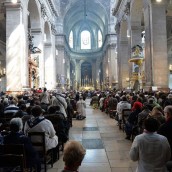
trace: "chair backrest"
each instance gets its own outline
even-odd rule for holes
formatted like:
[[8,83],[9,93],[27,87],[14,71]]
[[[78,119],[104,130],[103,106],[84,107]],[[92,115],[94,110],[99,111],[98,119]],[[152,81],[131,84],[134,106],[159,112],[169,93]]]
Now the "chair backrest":
[[43,132],[29,132],[28,135],[30,137],[32,144],[32,145],[39,154],[41,160],[44,164],[44,166],[45,172],[47,171],[47,169],[46,164],[51,163],[51,166],[53,166],[53,156],[52,151],[46,151],[45,137],[45,133]]
[[28,134],[28,138],[29,136],[32,143],[33,148],[34,147],[36,151],[39,151],[37,152],[41,155],[45,155],[46,153],[45,137],[45,133],[43,132],[29,132]]
[[24,145],[22,144],[6,144],[4,145],[0,145],[0,167],[3,168],[10,167],[15,168],[20,167],[20,171],[24,171],[24,168],[26,168],[26,164],[25,155]]

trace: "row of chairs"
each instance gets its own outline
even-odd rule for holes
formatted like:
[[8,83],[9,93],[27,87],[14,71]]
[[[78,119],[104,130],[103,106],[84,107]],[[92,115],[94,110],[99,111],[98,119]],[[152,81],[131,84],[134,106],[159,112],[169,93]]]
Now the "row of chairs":
[[[0,168],[2,168],[4,172],[7,169],[8,172],[19,171],[19,172],[23,172],[27,171],[26,165],[26,161],[25,154],[24,145],[20,144],[19,145],[15,144],[7,144],[3,145],[0,145]],[[30,137],[31,141],[33,146],[40,156],[41,162],[44,166],[44,171],[46,172],[47,170],[47,164],[50,164],[52,168],[53,166],[54,161],[53,156],[53,150],[46,151],[45,142],[45,133],[43,132],[30,132],[28,136]],[[36,141],[35,141],[34,137],[38,137],[41,138]],[[59,148],[58,150],[57,155],[59,160]],[[33,169],[29,169],[29,171],[33,171]]]

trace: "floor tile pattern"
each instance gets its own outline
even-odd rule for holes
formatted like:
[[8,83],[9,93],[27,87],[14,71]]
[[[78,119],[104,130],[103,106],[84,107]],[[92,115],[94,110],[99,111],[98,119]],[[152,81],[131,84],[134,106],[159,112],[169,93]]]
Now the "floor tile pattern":
[[99,130],[98,127],[83,127],[83,131],[98,131]]
[[[70,130],[70,140],[75,140],[81,142],[86,149],[86,155],[78,172],[135,172],[137,163],[130,160],[129,155],[129,151],[132,143],[128,140],[125,140],[125,133],[120,131],[115,120],[110,118],[107,114],[97,109],[93,109],[89,105],[90,99],[85,100],[87,104],[86,113],[86,119],[82,120],[77,120],[73,119],[73,126]],[[55,163],[53,167],[48,169],[48,172],[60,172],[64,168],[63,155],[62,151],[60,155],[60,160]],[[90,145],[94,145],[94,147]]]
[[85,149],[103,149],[104,148],[103,143],[101,139],[82,139],[82,145],[83,145]]

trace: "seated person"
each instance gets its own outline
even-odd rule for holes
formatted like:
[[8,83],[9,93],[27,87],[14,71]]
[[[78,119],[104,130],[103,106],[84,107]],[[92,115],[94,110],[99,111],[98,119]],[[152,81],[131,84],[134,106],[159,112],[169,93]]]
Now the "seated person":
[[26,111],[27,107],[26,109],[26,104],[21,104],[19,107],[18,113],[17,111],[14,115],[16,117],[20,117],[21,119],[24,115],[28,115],[28,113]]
[[58,141],[61,143],[65,143],[68,139],[68,133],[69,129],[70,128],[66,127],[65,123],[66,125],[66,119],[64,115],[59,111],[60,109],[60,107],[58,106],[50,106],[48,110],[49,114],[43,116],[47,119],[51,121],[53,125],[55,130],[58,137]]
[[[24,132],[26,135],[30,132],[45,132],[45,136],[46,142],[45,140],[46,146],[46,150],[49,150],[54,148],[54,152],[55,151],[59,148],[57,148],[58,142],[58,138],[56,134],[55,130],[51,121],[42,116],[43,115],[43,111],[40,106],[36,105],[38,106],[34,106],[31,111],[33,117],[30,119],[25,123]],[[56,159],[56,154],[54,158]],[[37,139],[39,138],[34,138]]]
[[5,108],[4,113],[5,114],[9,113],[13,114],[17,112],[18,112],[19,109],[20,108],[15,105],[15,101],[13,100],[11,100],[10,103],[10,105]]
[[21,131],[23,126],[22,121],[20,118],[13,118],[10,122],[10,133],[4,137],[4,144],[24,144],[24,147],[26,155],[26,165],[28,168],[35,167],[36,167],[37,171],[38,172],[42,171],[41,170],[41,165],[39,157],[37,153],[32,146],[30,139],[24,135]]
[[165,118],[163,114],[163,109],[159,106],[155,106],[152,110],[152,111],[149,115],[148,117],[151,117],[157,119],[161,126],[164,122],[165,124]]
[[64,148],[64,153],[63,160],[65,163],[64,171],[63,169],[62,172],[72,172],[77,171],[82,162],[82,160],[83,160],[86,153],[86,151],[80,143],[76,141],[71,141],[67,142]]
[[134,105],[135,103],[135,109],[129,116],[125,125],[126,139],[130,140],[130,139],[132,132],[133,128],[138,124],[138,116],[141,111],[142,107],[143,106],[139,103],[135,102]]

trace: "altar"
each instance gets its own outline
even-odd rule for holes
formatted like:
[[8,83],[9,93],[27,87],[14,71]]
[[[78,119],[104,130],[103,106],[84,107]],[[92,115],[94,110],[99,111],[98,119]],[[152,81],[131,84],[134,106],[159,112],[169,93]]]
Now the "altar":
[[95,90],[93,86],[84,86],[86,87],[82,86],[79,88],[80,91],[85,90],[93,90],[91,91]]

